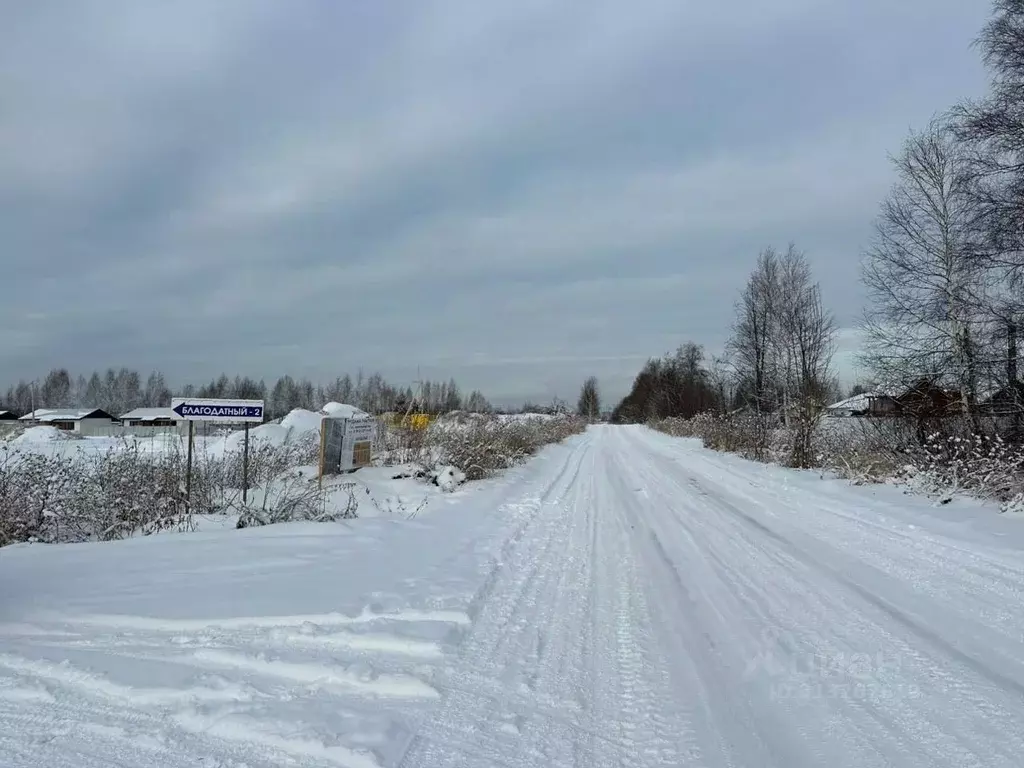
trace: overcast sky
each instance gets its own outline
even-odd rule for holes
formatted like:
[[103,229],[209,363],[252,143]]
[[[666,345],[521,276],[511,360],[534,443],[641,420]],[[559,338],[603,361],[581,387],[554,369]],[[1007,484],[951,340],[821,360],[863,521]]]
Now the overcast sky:
[[664,0],[263,1],[36,0],[3,4],[0,22],[0,385],[63,365],[77,372],[115,366],[162,369],[172,382],[203,380],[223,370],[273,379],[285,372],[322,381],[362,366],[404,383],[423,376],[450,376],[497,399],[574,397],[584,376],[597,374],[609,396],[622,395],[643,360],[691,338],[717,351],[727,335],[733,302],[760,247],[795,242],[808,253],[827,302],[847,329],[862,306],[857,262],[892,174],[887,159],[909,130],[960,99],[982,93],[986,79],[972,43],[989,12],[988,0],[735,0],[729,3]]

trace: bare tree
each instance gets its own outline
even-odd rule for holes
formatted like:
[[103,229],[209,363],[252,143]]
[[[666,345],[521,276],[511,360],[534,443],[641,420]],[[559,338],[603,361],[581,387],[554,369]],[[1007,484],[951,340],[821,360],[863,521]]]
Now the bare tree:
[[727,355],[713,356],[707,374],[707,380],[714,394],[717,410],[727,412],[731,408],[735,394],[735,378]]
[[791,434],[791,466],[808,467],[813,463],[812,440],[827,396],[831,388],[831,365],[835,349],[836,326],[833,316],[824,308],[819,285],[813,282],[811,268],[804,255],[791,245],[779,263],[779,282],[774,321],[769,335],[783,410],[783,420]]
[[830,380],[830,368],[834,349],[835,325],[833,317],[824,309],[818,285],[813,282],[810,267],[804,255],[791,244],[783,256],[770,247],[762,252],[737,305],[737,315],[728,349],[734,366],[740,398],[755,411],[757,430],[752,451],[761,456],[766,449],[771,426],[782,422],[790,430],[792,438],[791,464],[806,467],[811,461],[811,441]]
[[579,416],[586,418],[593,421],[600,417],[600,398],[597,377],[590,376],[584,383],[581,389],[577,407],[577,412]]
[[960,391],[964,412],[975,418],[978,386],[978,339],[984,321],[984,274],[978,252],[981,212],[969,159],[947,126],[935,121],[926,130],[911,135],[894,162],[899,177],[884,203],[876,225],[876,240],[867,253],[861,270],[869,301],[862,324],[865,337],[864,362],[882,382],[900,385],[923,379],[954,386]]
[[1024,0],[993,0],[994,15],[977,40],[983,55],[983,61],[991,73],[990,94],[983,100],[963,105],[955,110],[957,135],[975,151],[973,159],[980,183],[977,190],[985,215],[992,261],[1006,268],[1015,288],[1024,284]]
[[771,337],[778,299],[779,277],[779,259],[777,254],[770,246],[760,254],[756,267],[749,278],[736,308],[736,319],[728,348],[736,373],[740,391],[746,405],[751,406],[758,412],[771,412],[775,407],[772,378]]
[[1019,439],[1024,433],[1024,399],[1017,373],[1017,335],[1024,312],[1024,0],[993,0],[993,15],[976,42],[981,49],[984,63],[991,73],[989,94],[982,100],[967,103],[954,110],[956,135],[972,150],[971,160],[977,181],[975,191],[986,234],[982,256],[989,275],[989,306],[996,331],[992,340],[994,348],[990,355],[993,366],[993,379],[1012,403],[1013,421],[1012,433]]

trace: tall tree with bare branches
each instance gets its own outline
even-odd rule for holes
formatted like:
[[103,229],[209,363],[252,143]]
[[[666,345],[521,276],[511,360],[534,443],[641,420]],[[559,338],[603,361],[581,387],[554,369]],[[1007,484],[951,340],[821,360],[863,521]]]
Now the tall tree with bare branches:
[[791,245],[784,256],[780,259],[777,296],[771,339],[784,422],[791,435],[790,465],[800,467],[812,466],[813,460],[812,442],[827,394],[831,387],[831,366],[835,348],[836,325],[832,314],[824,308],[819,285],[813,279],[810,266],[804,255]]
[[977,41],[991,76],[990,94],[983,100],[966,103],[955,110],[957,135],[975,151],[973,158],[979,181],[978,190],[988,226],[990,256],[994,263],[1007,269],[1009,278],[1019,289],[1024,283],[1024,0],[993,0],[994,14]]
[[985,271],[978,255],[982,216],[970,159],[947,125],[935,121],[923,131],[912,134],[893,161],[899,177],[884,202],[877,221],[875,239],[862,264],[862,277],[869,298],[862,325],[865,338],[863,361],[881,381],[902,386],[923,379],[958,388],[965,412],[975,417],[978,382],[978,348],[984,322]]
[[592,421],[596,420],[600,415],[600,396],[599,392],[598,381],[596,377],[591,376],[586,380],[582,386],[578,401],[577,411],[578,415]]
[[781,256],[771,247],[762,252],[737,305],[737,314],[728,348],[735,368],[739,389],[745,401],[763,422],[757,450],[765,449],[771,423],[782,423],[790,430],[792,451],[789,462],[795,466],[808,466],[811,462],[811,442],[825,396],[830,384],[836,329],[833,316],[824,308],[819,286],[814,282],[808,260],[793,244]]
[[776,406],[773,376],[774,370],[771,339],[779,300],[779,257],[775,250],[769,247],[760,254],[755,269],[751,274],[737,304],[733,333],[728,345],[728,350],[736,372],[744,404],[754,408],[758,412],[772,412]]

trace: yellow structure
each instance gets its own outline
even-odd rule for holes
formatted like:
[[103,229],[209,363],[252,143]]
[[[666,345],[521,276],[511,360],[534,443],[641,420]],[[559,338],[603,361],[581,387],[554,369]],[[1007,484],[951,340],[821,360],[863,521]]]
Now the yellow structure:
[[435,417],[429,414],[423,413],[392,413],[387,415],[387,420],[390,426],[394,428],[403,428],[417,431],[427,429],[433,421]]

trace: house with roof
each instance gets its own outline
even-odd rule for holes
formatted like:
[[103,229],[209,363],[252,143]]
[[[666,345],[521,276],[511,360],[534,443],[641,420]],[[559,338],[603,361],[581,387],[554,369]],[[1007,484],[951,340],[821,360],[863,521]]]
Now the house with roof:
[[861,393],[825,407],[824,412],[827,417],[857,417],[867,415],[870,407],[870,401],[872,397],[877,397],[876,393]]
[[934,380],[923,378],[913,384],[895,399],[897,410],[901,414],[918,418],[940,418],[963,415],[964,411],[961,395],[958,391],[940,387]]
[[83,436],[109,434],[116,423],[115,417],[103,410],[97,408],[87,409],[38,409],[23,416],[18,421],[27,426],[34,426],[47,425]]
[[1002,387],[981,400],[979,409],[984,415],[997,416],[1012,416],[1024,410],[1024,382],[1016,382],[1015,384]]
[[169,407],[140,407],[121,415],[120,419],[125,433],[144,434],[179,431],[184,434],[187,430],[188,422],[182,418]]
[[16,414],[10,411],[4,410],[0,410],[0,435],[4,435],[14,431],[18,425],[18,418]]
[[885,416],[934,419],[960,415],[964,412],[959,391],[941,388],[934,379],[923,377],[900,389],[890,387],[867,394],[868,404],[867,415],[877,417]]

